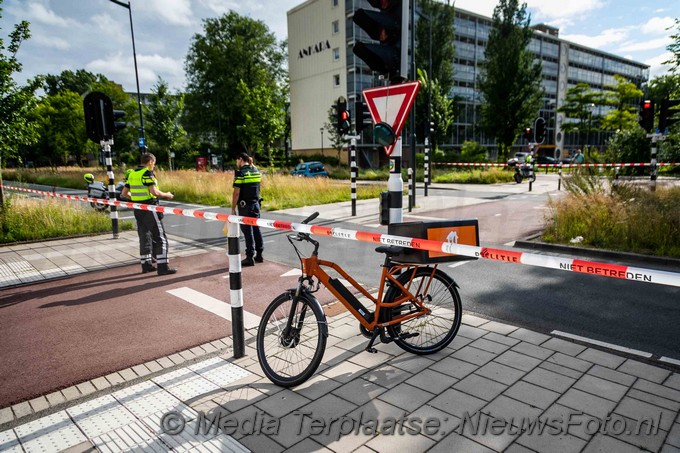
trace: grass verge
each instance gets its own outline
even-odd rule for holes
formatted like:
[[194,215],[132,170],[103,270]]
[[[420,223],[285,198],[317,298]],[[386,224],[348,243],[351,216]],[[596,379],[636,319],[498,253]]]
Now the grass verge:
[[[88,205],[80,205],[68,200],[32,198],[19,195],[6,196],[4,209],[0,210],[0,243],[7,243],[23,241],[31,241],[87,234],[112,232],[111,218],[106,214],[96,212]],[[120,221],[119,226],[121,231],[133,229],[133,223],[128,221]]]

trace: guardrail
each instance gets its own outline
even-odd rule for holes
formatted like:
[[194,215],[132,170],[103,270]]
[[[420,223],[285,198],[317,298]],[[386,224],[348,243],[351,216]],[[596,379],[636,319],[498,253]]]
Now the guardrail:
[[192,209],[176,208],[128,202],[106,200],[10,186],[3,186],[7,189],[77,201],[92,202],[175,215],[222,221],[234,224],[242,224],[282,230],[301,232],[347,240],[352,240],[376,244],[395,245],[410,248],[505,262],[620,279],[680,287],[680,273],[640,268],[631,266],[552,256],[494,248],[464,245],[418,238],[414,238],[371,232],[367,232],[274,220],[208,212]]

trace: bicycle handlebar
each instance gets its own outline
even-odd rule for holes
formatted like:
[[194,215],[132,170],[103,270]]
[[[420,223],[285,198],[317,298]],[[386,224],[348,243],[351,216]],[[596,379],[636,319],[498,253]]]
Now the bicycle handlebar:
[[307,218],[300,223],[305,224],[306,224],[310,222],[319,216],[319,212],[314,212]]

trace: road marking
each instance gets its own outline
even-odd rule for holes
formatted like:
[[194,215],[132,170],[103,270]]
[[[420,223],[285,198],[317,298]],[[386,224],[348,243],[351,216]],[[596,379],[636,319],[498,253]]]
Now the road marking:
[[502,214],[500,213],[498,213],[493,216],[497,217],[502,216]]
[[452,268],[454,268],[470,262],[470,260],[466,260],[464,261],[455,262],[453,263],[448,265],[447,267]]
[[280,277],[299,276],[301,275],[301,269],[297,268],[293,268],[285,273],[280,275]]
[[[195,290],[187,287],[183,287],[167,291],[168,293],[225,319],[231,322],[231,305],[227,303]],[[243,315],[244,327],[247,329],[259,327],[260,317],[243,310]]]
[[649,359],[653,356],[653,354],[646,352],[629,348],[588,338],[555,330],[551,332],[552,335],[576,340],[587,343],[603,347],[621,352],[638,356]]

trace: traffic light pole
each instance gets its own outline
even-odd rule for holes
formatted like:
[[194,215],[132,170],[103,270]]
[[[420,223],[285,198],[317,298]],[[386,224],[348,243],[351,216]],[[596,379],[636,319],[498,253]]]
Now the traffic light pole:
[[356,143],[358,136],[352,136],[350,143],[350,165],[351,187],[351,215],[356,217],[356,182],[357,176],[356,153]]
[[430,183],[430,170],[429,165],[430,167],[429,159],[430,149],[429,138],[425,136],[424,147],[424,196],[427,197],[428,195],[428,186]]
[[650,188],[653,193],[656,189],[657,169],[657,141],[658,137],[657,134],[652,134],[651,160],[650,183]]
[[[102,148],[104,152],[105,162],[107,167],[109,198],[112,201],[116,200],[115,187],[115,179],[112,167],[111,146],[113,143],[113,139],[108,140],[104,140],[100,142]],[[110,216],[112,223],[113,238],[116,239],[119,237],[119,228],[117,207],[114,205],[110,205]]]
[[388,181],[389,203],[389,219],[390,223],[402,223],[403,193],[403,182],[401,178],[402,156],[402,139],[399,137],[390,156],[390,172]]

